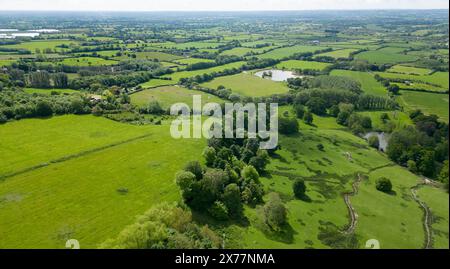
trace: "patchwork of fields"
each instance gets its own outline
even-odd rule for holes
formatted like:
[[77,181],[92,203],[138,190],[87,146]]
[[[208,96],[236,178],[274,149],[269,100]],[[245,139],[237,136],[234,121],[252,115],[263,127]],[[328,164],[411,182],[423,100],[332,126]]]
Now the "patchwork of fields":
[[[82,248],[99,248],[108,239],[125,240],[116,248],[203,248],[220,247],[242,249],[365,249],[367,240],[376,239],[382,249],[449,248],[448,151],[449,94],[448,11],[361,11],[355,12],[275,13],[184,13],[114,14],[83,18],[48,15],[53,19],[16,14],[0,15],[0,178],[0,248],[65,248],[66,240],[73,238],[79,241]],[[193,95],[202,96],[202,103],[279,103],[278,148],[273,151],[258,150],[258,140],[173,139],[169,131],[174,117],[168,112],[174,103],[185,103],[192,107]],[[162,202],[176,202],[183,223],[191,213],[193,219],[182,225],[148,219],[149,225],[135,219]],[[36,37],[2,38],[9,28],[45,29],[49,27],[55,31],[43,31]]]

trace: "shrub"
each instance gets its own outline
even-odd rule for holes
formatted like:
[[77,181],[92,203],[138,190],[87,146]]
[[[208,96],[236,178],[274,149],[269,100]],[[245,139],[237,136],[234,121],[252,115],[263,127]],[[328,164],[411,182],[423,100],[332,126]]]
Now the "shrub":
[[324,151],[324,145],[322,144],[317,144],[317,149],[320,151]]
[[147,112],[150,114],[162,114],[164,111],[160,105],[158,101],[154,100],[150,102],[147,107]]
[[50,116],[54,113],[53,112],[51,105],[46,101],[39,101],[36,106],[36,114],[37,116],[46,117]]
[[299,129],[299,125],[297,119],[293,118],[280,117],[279,120],[279,131],[280,133],[288,135],[289,134],[293,134],[298,133]]
[[306,186],[304,180],[302,179],[297,179],[293,184],[293,191],[296,198],[300,199],[304,197],[305,195],[306,190]]
[[2,113],[0,113],[0,124],[8,122],[7,121],[7,120],[6,116]]
[[277,193],[270,193],[268,202],[264,206],[263,210],[265,223],[269,226],[269,228],[275,231],[281,231],[283,226],[287,221],[287,210],[284,204],[282,203],[281,199]]
[[303,119],[304,113],[305,115],[305,110],[304,106],[297,104],[292,108],[294,108],[296,115],[298,119]]
[[382,177],[383,178],[379,178],[376,182],[376,189],[382,192],[388,193],[392,191],[392,185],[391,181],[388,178]]
[[407,162],[407,166],[408,170],[412,172],[413,173],[417,173],[418,171],[416,162],[412,160],[408,160]]
[[313,122],[313,115],[312,113],[308,111],[309,112],[306,112],[303,119],[306,124],[311,125]]

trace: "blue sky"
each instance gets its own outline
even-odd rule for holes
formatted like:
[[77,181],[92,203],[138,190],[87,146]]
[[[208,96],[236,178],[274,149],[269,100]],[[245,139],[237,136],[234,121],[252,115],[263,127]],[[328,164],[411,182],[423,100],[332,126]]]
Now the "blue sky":
[[274,10],[306,10],[329,9],[434,9],[443,8],[448,9],[449,5],[447,0],[0,0],[0,11],[5,10],[91,10],[114,11],[150,11],[173,10],[179,11],[186,10]]

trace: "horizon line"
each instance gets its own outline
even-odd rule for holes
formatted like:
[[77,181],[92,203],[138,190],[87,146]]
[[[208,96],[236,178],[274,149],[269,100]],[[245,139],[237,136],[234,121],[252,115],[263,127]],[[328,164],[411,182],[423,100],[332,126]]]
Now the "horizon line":
[[0,10],[0,13],[5,12],[131,12],[135,13],[154,12],[284,12],[288,11],[292,12],[311,11],[400,11],[418,11],[425,10],[429,11],[436,10],[449,10],[449,8],[361,8],[359,9],[280,9],[266,10],[262,9],[246,10],[98,10],[94,9],[90,10],[58,10],[54,9],[46,10],[25,10],[27,9],[19,10],[15,9],[7,10]]

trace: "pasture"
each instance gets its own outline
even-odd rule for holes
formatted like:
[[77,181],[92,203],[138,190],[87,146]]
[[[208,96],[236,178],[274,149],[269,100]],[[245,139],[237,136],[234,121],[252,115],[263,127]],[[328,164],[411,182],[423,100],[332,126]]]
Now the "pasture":
[[[377,237],[382,243],[382,248],[422,248],[424,233],[421,223],[423,213],[407,194],[409,188],[416,184],[417,177],[390,162],[384,155],[368,147],[365,141],[339,129],[338,125],[333,124],[325,118],[315,116],[318,120],[314,127],[300,123],[300,134],[292,137],[280,136],[281,150],[277,151],[277,158],[272,159],[268,171],[271,176],[261,178],[267,192],[278,192],[288,208],[288,222],[283,233],[266,232],[256,209],[246,207],[246,213],[251,225],[244,227],[233,225],[226,230],[239,240],[231,241],[232,247],[251,248],[363,248],[367,240]],[[350,198],[359,217],[354,242],[350,241],[351,237],[341,233],[349,225],[349,214],[341,193],[351,191],[351,185],[357,178],[359,173],[363,178],[358,194]],[[380,175],[387,175],[395,182],[396,196],[388,197],[375,189],[373,182]],[[298,178],[304,179],[307,186],[307,200],[300,200],[295,198],[292,191],[292,182]],[[388,229],[381,223],[392,222],[393,226]],[[316,147],[321,143],[324,147],[323,152]],[[392,209],[384,208],[394,204]]]
[[448,239],[449,231],[449,212],[448,193],[443,189],[433,188],[428,186],[420,187],[417,192],[420,199],[426,203],[430,210],[433,217],[432,231],[433,235],[433,248],[445,249],[449,249],[449,237]]
[[17,61],[15,60],[1,60],[0,58],[0,67],[5,66],[9,66],[13,63]]
[[218,86],[223,86],[229,89],[234,93],[236,93],[242,96],[257,97],[269,96],[274,94],[278,94],[287,93],[289,90],[285,83],[272,81],[272,80],[260,78],[251,73],[242,73],[234,75],[219,77],[209,82],[200,85],[212,89],[217,89]]
[[32,41],[20,43],[21,44],[8,45],[0,46],[5,48],[22,49],[28,50],[34,54],[37,50],[43,53],[45,49],[50,49],[54,51],[61,51],[65,50],[63,48],[59,48],[59,46],[64,45],[77,45],[78,43],[77,41],[69,40],[44,40],[42,41]]
[[313,52],[324,49],[324,47],[308,45],[295,45],[297,46],[293,46],[276,49],[266,53],[257,56],[258,58],[263,59],[281,59],[292,56],[293,55],[297,53]]
[[361,52],[361,53],[355,55],[355,59],[365,60],[371,63],[380,64],[389,64],[404,63],[416,61],[418,58],[415,56],[402,53],[402,51],[405,49],[388,47],[377,50]]
[[[107,239],[115,236],[126,226],[134,222],[136,216],[142,214],[153,205],[165,201],[175,201],[179,199],[179,193],[173,179],[174,174],[189,160],[199,159],[205,144],[205,140],[193,139],[180,141],[171,138],[168,125],[158,126],[131,126],[92,116],[65,116],[49,119],[25,120],[0,126],[1,140],[1,162],[8,164],[6,170],[19,171],[25,165],[33,165],[39,162],[49,162],[47,166],[4,179],[0,183],[0,229],[2,233],[0,248],[65,248],[66,239],[75,238],[79,241],[82,248],[95,248]],[[76,157],[50,164],[51,159],[65,157],[78,153]],[[4,167],[0,173],[7,172]]]
[[281,69],[295,70],[299,69],[304,70],[316,70],[321,71],[325,69],[327,67],[331,65],[332,64],[319,62],[311,61],[290,60],[279,63],[276,67],[276,68]]
[[387,72],[396,73],[408,74],[415,75],[428,75],[431,71],[430,69],[413,67],[411,66],[399,65],[395,65],[388,69]]
[[136,55],[136,59],[147,60],[152,60],[156,59],[159,61],[172,61],[183,58],[182,56],[175,55],[162,52],[153,51],[149,51],[147,52],[136,52],[124,54],[123,55],[119,57],[115,57],[115,59],[120,60],[124,60],[131,59],[133,58],[129,56],[132,54]]
[[143,88],[153,88],[161,86],[165,86],[177,84],[175,82],[171,80],[155,79],[151,79],[150,81],[143,83],[138,86],[141,86]]
[[166,109],[170,108],[170,106],[176,103],[185,103],[192,107],[192,97],[195,95],[201,95],[202,99],[202,103],[214,102],[217,103],[222,103],[223,101],[219,98],[213,95],[194,90],[189,90],[185,88],[177,86],[165,86],[144,90],[131,95],[131,103],[138,106],[144,107],[148,105],[152,101],[158,101],[163,108]]
[[242,61],[238,62],[235,62],[219,66],[216,66],[211,68],[198,70],[190,71],[186,71],[176,72],[172,74],[162,76],[165,78],[170,78],[177,83],[180,79],[194,77],[198,75],[209,74],[222,71],[228,69],[239,68],[241,67],[246,63]]
[[175,63],[185,65],[190,65],[198,63],[210,62],[214,62],[214,61],[209,59],[193,58],[185,58],[181,59],[178,59],[174,60]]
[[103,66],[116,65],[120,62],[113,60],[106,60],[102,58],[94,57],[78,57],[76,58],[67,58],[60,62],[59,63],[64,65],[73,66]]
[[58,89],[54,88],[48,89],[30,88],[24,88],[24,91],[30,94],[40,94],[49,95],[54,93],[63,94],[69,94],[78,93],[80,92],[75,90],[69,89]]
[[362,87],[361,87],[363,91],[367,94],[375,95],[380,96],[386,96],[387,94],[387,90],[377,81],[376,80],[372,74],[365,72],[352,71],[344,70],[333,70],[330,74],[334,76],[342,76],[349,77],[360,83]]
[[351,53],[352,53],[358,50],[357,49],[353,49],[349,48],[351,49],[344,49],[332,50],[334,51],[318,54],[317,53],[316,57],[322,56],[326,56],[334,58],[334,59],[349,58]]
[[434,114],[440,117],[444,121],[448,122],[449,118],[449,108],[448,110],[449,102],[449,94],[442,94],[422,92],[408,91],[402,91],[400,96],[398,97],[401,104],[409,111],[417,109],[423,110],[422,111],[427,114]]
[[378,73],[381,77],[389,79],[394,79],[404,81],[408,81],[428,83],[434,85],[438,86],[444,89],[449,89],[449,73],[447,72],[436,72],[430,75],[422,75],[420,76],[407,74],[403,74],[384,72],[376,72],[377,75]]

